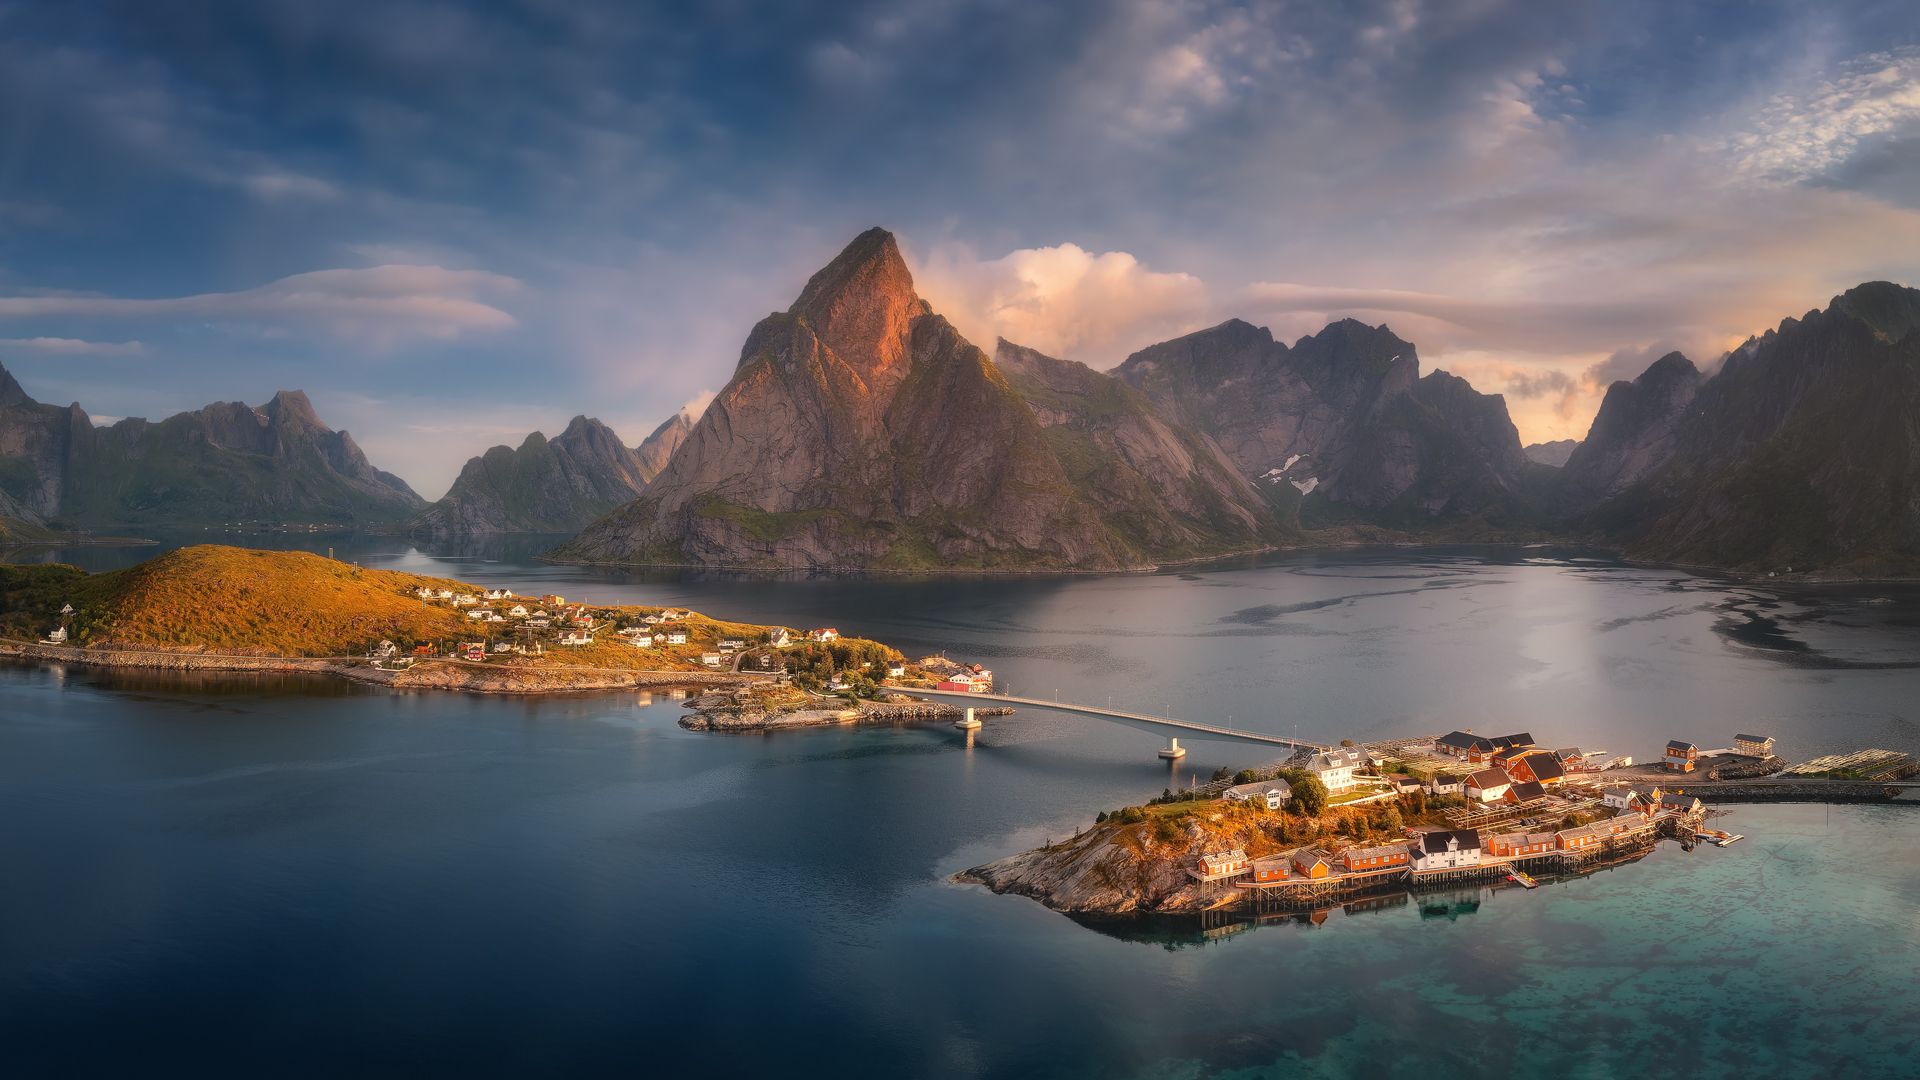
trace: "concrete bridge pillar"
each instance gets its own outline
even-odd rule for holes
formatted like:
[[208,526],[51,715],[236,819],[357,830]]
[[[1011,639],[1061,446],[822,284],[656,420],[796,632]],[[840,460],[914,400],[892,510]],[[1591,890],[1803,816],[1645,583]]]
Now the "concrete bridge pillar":
[[958,729],[969,732],[977,731],[982,726],[981,721],[975,717],[975,711],[973,707],[966,707],[962,719],[955,721],[954,726]]
[[1170,738],[1169,746],[1158,751],[1158,757],[1169,762],[1177,761],[1187,755],[1187,750],[1179,745],[1178,737]]

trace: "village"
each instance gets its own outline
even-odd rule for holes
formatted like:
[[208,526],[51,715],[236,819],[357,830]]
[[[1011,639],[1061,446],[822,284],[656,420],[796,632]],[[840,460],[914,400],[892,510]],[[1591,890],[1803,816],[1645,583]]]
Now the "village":
[[1781,769],[1772,738],[1741,733],[1725,750],[1702,751],[1690,741],[1672,740],[1658,765],[1635,767],[1631,759],[1571,748],[1551,749],[1537,745],[1529,731],[1491,737],[1454,730],[1437,738],[1303,752],[1250,778],[1245,771],[1173,797],[1188,800],[1203,796],[1273,811],[1394,803],[1393,816],[1421,820],[1393,838],[1317,842],[1250,858],[1242,848],[1203,852],[1186,873],[1209,889],[1230,889],[1258,904],[1308,905],[1379,890],[1474,881],[1507,881],[1524,888],[1536,887],[1535,873],[1580,873],[1596,866],[1641,857],[1661,838],[1726,846],[1743,837],[1705,826],[1710,812],[1700,798],[1677,791],[1675,782],[1695,774],[1703,760],[1719,759],[1736,776],[1760,776]]

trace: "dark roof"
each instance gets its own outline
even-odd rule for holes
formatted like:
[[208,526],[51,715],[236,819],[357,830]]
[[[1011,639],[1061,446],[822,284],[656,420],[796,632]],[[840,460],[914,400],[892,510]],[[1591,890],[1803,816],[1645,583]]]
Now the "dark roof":
[[1672,750],[1676,749],[1681,750],[1694,750],[1698,748],[1693,743],[1680,740],[1670,740],[1667,745],[1668,749]]
[[1736,734],[1735,739],[1739,741],[1765,742],[1772,741],[1771,737],[1759,735],[1743,734]]
[[1461,731],[1456,730],[1436,740],[1436,743],[1461,749],[1486,751],[1494,748],[1494,742],[1484,737]]
[[1459,775],[1443,772],[1436,772],[1432,780],[1437,784],[1458,784],[1463,782],[1463,778]]
[[1565,771],[1558,757],[1550,752],[1536,752],[1524,756],[1525,761],[1538,780],[1543,781],[1565,777]]
[[1511,783],[1511,778],[1502,770],[1495,768],[1490,768],[1475,772],[1467,779],[1470,785],[1484,790],[1489,788]]
[[1458,839],[1458,847],[1463,850],[1478,849],[1482,846],[1478,829],[1461,829],[1459,830],[1436,830],[1425,833],[1417,838],[1418,845],[1425,853],[1435,854],[1447,851],[1450,840]]
[[1492,741],[1496,746],[1504,748],[1527,746],[1533,746],[1535,741],[1530,733],[1522,732],[1510,735],[1494,737]]
[[1538,781],[1523,781],[1513,784],[1512,791],[1516,799],[1523,801],[1545,797],[1545,789]]
[[1556,750],[1555,754],[1563,763],[1572,761],[1584,757],[1583,753],[1579,747],[1569,747]]

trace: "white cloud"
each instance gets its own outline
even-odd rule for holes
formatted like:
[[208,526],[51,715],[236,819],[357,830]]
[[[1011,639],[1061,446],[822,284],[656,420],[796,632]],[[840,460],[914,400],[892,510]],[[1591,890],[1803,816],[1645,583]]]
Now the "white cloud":
[[268,202],[301,200],[320,201],[335,201],[342,197],[342,190],[331,182],[315,177],[284,170],[271,169],[253,173],[237,178],[239,186],[256,198]]
[[0,338],[0,349],[10,349],[30,351],[53,355],[139,356],[146,352],[146,346],[140,341],[106,342],[70,338],[41,336],[28,338]]
[[1907,47],[1893,51],[1869,54],[1844,65],[1837,75],[1802,89],[1784,91],[1773,96],[1747,129],[1726,139],[1723,146],[1734,157],[1737,169],[1750,179],[1793,182],[1819,176],[1846,162],[1867,141],[1920,126],[1920,48]]
[[1108,368],[1137,348],[1205,325],[1209,307],[1205,283],[1190,274],[1152,272],[1127,252],[1094,253],[1068,242],[1057,246],[1016,250],[1000,258],[982,261],[961,245],[938,245],[914,272],[918,291],[972,341],[990,351],[996,336],[1053,355]]
[[709,389],[702,391],[680,407],[678,411],[687,415],[690,420],[698,421],[717,396],[717,391]]
[[61,318],[193,319],[258,326],[280,333],[290,326],[309,328],[336,337],[379,345],[414,340],[450,340],[472,333],[501,331],[517,325],[515,317],[488,301],[523,288],[514,278],[485,272],[416,265],[384,265],[366,268],[322,270],[293,275],[250,290],[166,298],[133,298],[69,294],[0,297],[0,318]]

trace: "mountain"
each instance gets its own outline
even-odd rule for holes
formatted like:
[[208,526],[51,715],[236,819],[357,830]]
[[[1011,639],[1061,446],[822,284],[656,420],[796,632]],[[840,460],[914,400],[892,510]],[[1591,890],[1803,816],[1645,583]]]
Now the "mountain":
[[643,477],[646,481],[650,481],[665,469],[667,462],[693,429],[694,418],[683,408],[657,427],[635,450],[639,458]]
[[1609,388],[1586,437],[1569,457],[1558,482],[1562,501],[1575,506],[1591,507],[1623,491],[1672,457],[1683,420],[1703,381],[1700,371],[1682,354],[1674,351],[1656,361],[1634,380],[1614,382]]
[[1875,577],[1920,575],[1920,314],[1920,291],[1873,281],[1835,297],[1826,309],[1790,319],[1729,353],[1719,371],[1687,396],[1686,385],[1698,378],[1683,358],[1665,357],[1624,392],[1618,383],[1608,393],[1591,435],[1569,463],[1566,477],[1625,478],[1565,493],[1576,512],[1575,524],[1641,557],[1756,571]]
[[37,403],[0,368],[0,492],[49,524],[83,527],[216,524],[230,522],[278,522],[366,524],[404,520],[424,503],[400,478],[374,468],[348,433],[327,428],[300,391],[283,391],[257,409],[238,402],[218,403],[155,423],[132,418],[98,429],[78,403],[64,408]]
[[577,415],[562,434],[548,441],[539,431],[528,435],[517,450],[501,444],[468,461],[446,495],[409,524],[412,535],[436,539],[460,538],[506,532],[572,532],[637,496],[653,473],[639,451],[626,447],[612,430],[596,419]]
[[1438,521],[1481,518],[1497,522],[1526,518],[1532,472],[1501,396],[1480,394],[1463,380],[1441,370],[1421,377],[1416,348],[1387,329],[1344,318],[1288,347],[1263,329],[1238,319],[1136,352],[1115,369],[1115,375],[1143,392],[1167,417],[1213,437],[1244,474],[1294,486],[1305,496],[1301,517],[1310,524],[1369,522],[1417,530]]
[[1529,444],[1523,447],[1523,453],[1529,461],[1555,468],[1564,467],[1573,451],[1579,444],[1578,440],[1565,439]]
[[791,309],[764,318],[749,335],[734,374],[642,496],[589,527],[552,557],[580,561],[921,569],[1122,569],[1264,547],[1276,528],[1250,484],[1215,487],[1203,454],[1193,464],[1202,476],[1178,484],[1180,465],[1130,463],[1117,448],[1161,440],[1193,457],[1189,443],[1148,426],[1149,406],[1121,395],[1100,375],[1090,380],[1022,356],[1012,377],[920,299],[892,235],[877,227],[862,234],[808,282]]

